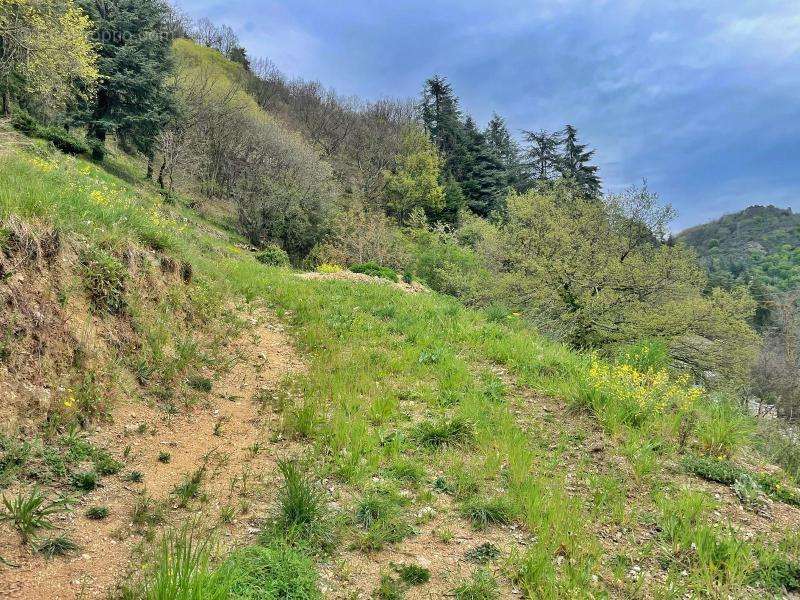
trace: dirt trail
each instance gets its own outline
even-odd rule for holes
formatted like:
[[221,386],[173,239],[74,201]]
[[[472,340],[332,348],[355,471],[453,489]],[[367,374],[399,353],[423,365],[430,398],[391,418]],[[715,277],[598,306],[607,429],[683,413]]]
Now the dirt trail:
[[[0,598],[56,600],[105,597],[137,567],[135,556],[143,539],[132,522],[133,507],[144,491],[157,502],[164,502],[166,523],[177,524],[197,517],[207,524],[220,523],[220,509],[230,505],[238,514],[227,527],[226,541],[245,538],[256,530],[248,521],[271,499],[275,480],[275,453],[269,441],[275,415],[253,401],[261,391],[273,389],[284,376],[303,367],[282,327],[265,313],[250,316],[244,334],[228,348],[235,365],[215,382],[206,404],[170,417],[137,401],[121,403],[114,408],[113,423],[93,437],[120,458],[128,445],[131,449],[120,474],[102,478],[102,487],[81,497],[79,502],[57,526],[81,547],[68,557],[48,559],[20,548],[19,539],[5,528],[0,534],[0,555],[17,568],[0,566]],[[200,497],[190,502],[188,508],[180,508],[172,493],[176,485],[205,464]],[[84,515],[87,507],[105,504],[109,509],[109,518],[93,522]],[[126,474],[139,470],[143,475],[143,482],[126,481]],[[170,454],[169,462],[158,462],[162,451]]]

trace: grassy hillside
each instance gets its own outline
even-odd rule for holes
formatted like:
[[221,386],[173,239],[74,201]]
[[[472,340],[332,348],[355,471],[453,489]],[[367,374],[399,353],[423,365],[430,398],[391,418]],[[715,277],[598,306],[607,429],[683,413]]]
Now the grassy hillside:
[[[30,345],[31,327],[5,330],[2,378],[20,391],[35,384],[52,394],[49,412],[30,399],[14,404],[3,439],[2,472],[6,499],[24,498],[35,481],[48,498],[67,491],[85,511],[101,493],[84,485],[87,471],[110,481],[131,476],[124,447],[91,445],[109,425],[102,415],[124,396],[155,407],[153,428],[169,440],[169,428],[204,405],[197,377],[212,379],[252,304],[267,303],[289,330],[308,367],[257,399],[267,418],[255,453],[294,460],[251,475],[253,485],[239,500],[274,507],[236,515],[206,510],[214,501],[196,489],[185,503],[176,503],[176,490],[154,500],[171,516],[140,529],[143,540],[165,538],[158,550],[128,557],[134,569],[144,560],[143,582],[131,586],[130,595],[184,598],[168,586],[203,589],[201,598],[283,597],[257,573],[274,572],[295,597],[350,597],[380,589],[383,598],[453,593],[459,598],[488,598],[520,592],[528,597],[678,597],[690,593],[719,597],[779,594],[798,585],[797,491],[790,476],[774,468],[766,470],[754,447],[753,424],[729,405],[715,401],[686,380],[671,378],[644,346],[608,363],[547,341],[515,317],[467,310],[454,299],[433,293],[407,294],[391,286],[297,278],[291,271],[263,268],[229,233],[210,226],[185,209],[164,204],[156,190],[116,177],[136,167],[116,156],[106,168],[35,146],[6,149],[0,161],[0,214],[5,265],[12,265],[0,286],[7,300],[27,288],[30,298],[61,313],[70,360],[45,361],[51,355]],[[44,239],[57,234],[60,243],[56,268],[39,261]],[[12,304],[5,323],[36,323],[23,304]],[[230,553],[232,527],[250,531],[246,548]],[[53,456],[76,456],[44,477],[38,465],[55,463]],[[66,537],[91,522],[71,520]],[[203,525],[191,536],[182,527],[196,519]],[[3,555],[20,542],[3,537]],[[18,528],[9,516],[4,527],[9,535]],[[200,475],[196,487],[213,489]]]
[[686,230],[679,235],[678,239],[693,247],[709,270],[713,282],[725,285],[755,281],[771,290],[784,291],[795,289],[800,285],[800,215],[793,214],[790,209],[781,209],[771,206],[752,206],[742,211],[725,216],[715,221]]

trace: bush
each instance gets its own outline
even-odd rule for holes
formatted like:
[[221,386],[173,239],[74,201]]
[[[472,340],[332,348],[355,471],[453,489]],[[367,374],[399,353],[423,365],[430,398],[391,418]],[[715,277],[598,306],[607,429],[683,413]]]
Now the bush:
[[318,265],[316,269],[317,272],[327,274],[340,272],[344,269],[340,265],[336,264],[323,263]]
[[92,159],[98,162],[102,162],[105,158],[107,150],[103,142],[95,138],[87,140],[87,146],[91,154]]
[[74,155],[87,154],[90,150],[89,144],[84,140],[78,138],[60,127],[51,126],[38,128],[37,135],[51,142],[55,147],[63,152]]
[[22,109],[18,109],[14,111],[11,121],[12,126],[19,131],[27,135],[36,135],[41,125],[37,120],[26,111]]
[[256,257],[259,262],[268,266],[279,267],[286,267],[290,266],[290,260],[288,254],[280,247],[274,244],[270,244],[262,250],[256,253]]
[[350,269],[353,272],[386,279],[394,282],[398,282],[398,275],[394,270],[387,267],[383,267],[373,262],[366,262],[368,263],[359,264],[351,266]]
[[753,419],[731,401],[724,397],[711,398],[712,401],[701,409],[695,431],[700,448],[704,453],[715,456],[731,457],[737,449],[747,444],[752,434],[754,427]]

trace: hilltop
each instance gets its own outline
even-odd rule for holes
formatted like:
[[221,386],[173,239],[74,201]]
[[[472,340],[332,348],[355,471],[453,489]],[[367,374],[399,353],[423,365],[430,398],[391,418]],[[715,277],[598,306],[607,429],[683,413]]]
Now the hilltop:
[[677,238],[696,250],[702,262],[709,270],[712,281],[727,285],[756,281],[768,288],[780,291],[796,289],[800,286],[800,215],[795,214],[789,209],[783,209],[772,206],[752,206],[739,212],[724,216],[714,221],[688,229],[680,233]]

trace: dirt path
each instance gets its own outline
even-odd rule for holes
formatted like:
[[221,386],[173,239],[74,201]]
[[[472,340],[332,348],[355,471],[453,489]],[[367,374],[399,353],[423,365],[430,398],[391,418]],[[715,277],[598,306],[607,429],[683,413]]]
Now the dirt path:
[[[125,580],[128,572],[137,568],[136,556],[142,541],[142,526],[133,523],[133,509],[146,493],[152,500],[152,508],[162,504],[166,524],[179,524],[195,517],[207,525],[220,525],[223,510],[233,519],[227,524],[226,541],[244,538],[254,533],[250,518],[263,512],[264,505],[271,499],[275,474],[275,452],[269,442],[275,416],[256,401],[262,390],[274,389],[284,376],[303,367],[282,327],[266,313],[252,315],[243,335],[229,346],[235,365],[215,382],[205,404],[170,417],[135,400],[115,406],[112,425],[92,437],[121,458],[126,447],[130,448],[123,470],[117,475],[104,477],[100,488],[81,497],[76,507],[58,523],[58,527],[81,547],[69,556],[48,559],[21,548],[17,537],[5,530],[0,533],[0,555],[17,568],[0,567],[0,598],[56,600],[105,597]],[[173,493],[176,486],[203,467],[200,492],[182,508]],[[84,516],[87,507],[106,505],[110,514],[105,520],[93,521]],[[141,483],[126,480],[133,470],[144,474]],[[159,461],[159,454],[169,452],[169,462]]]

